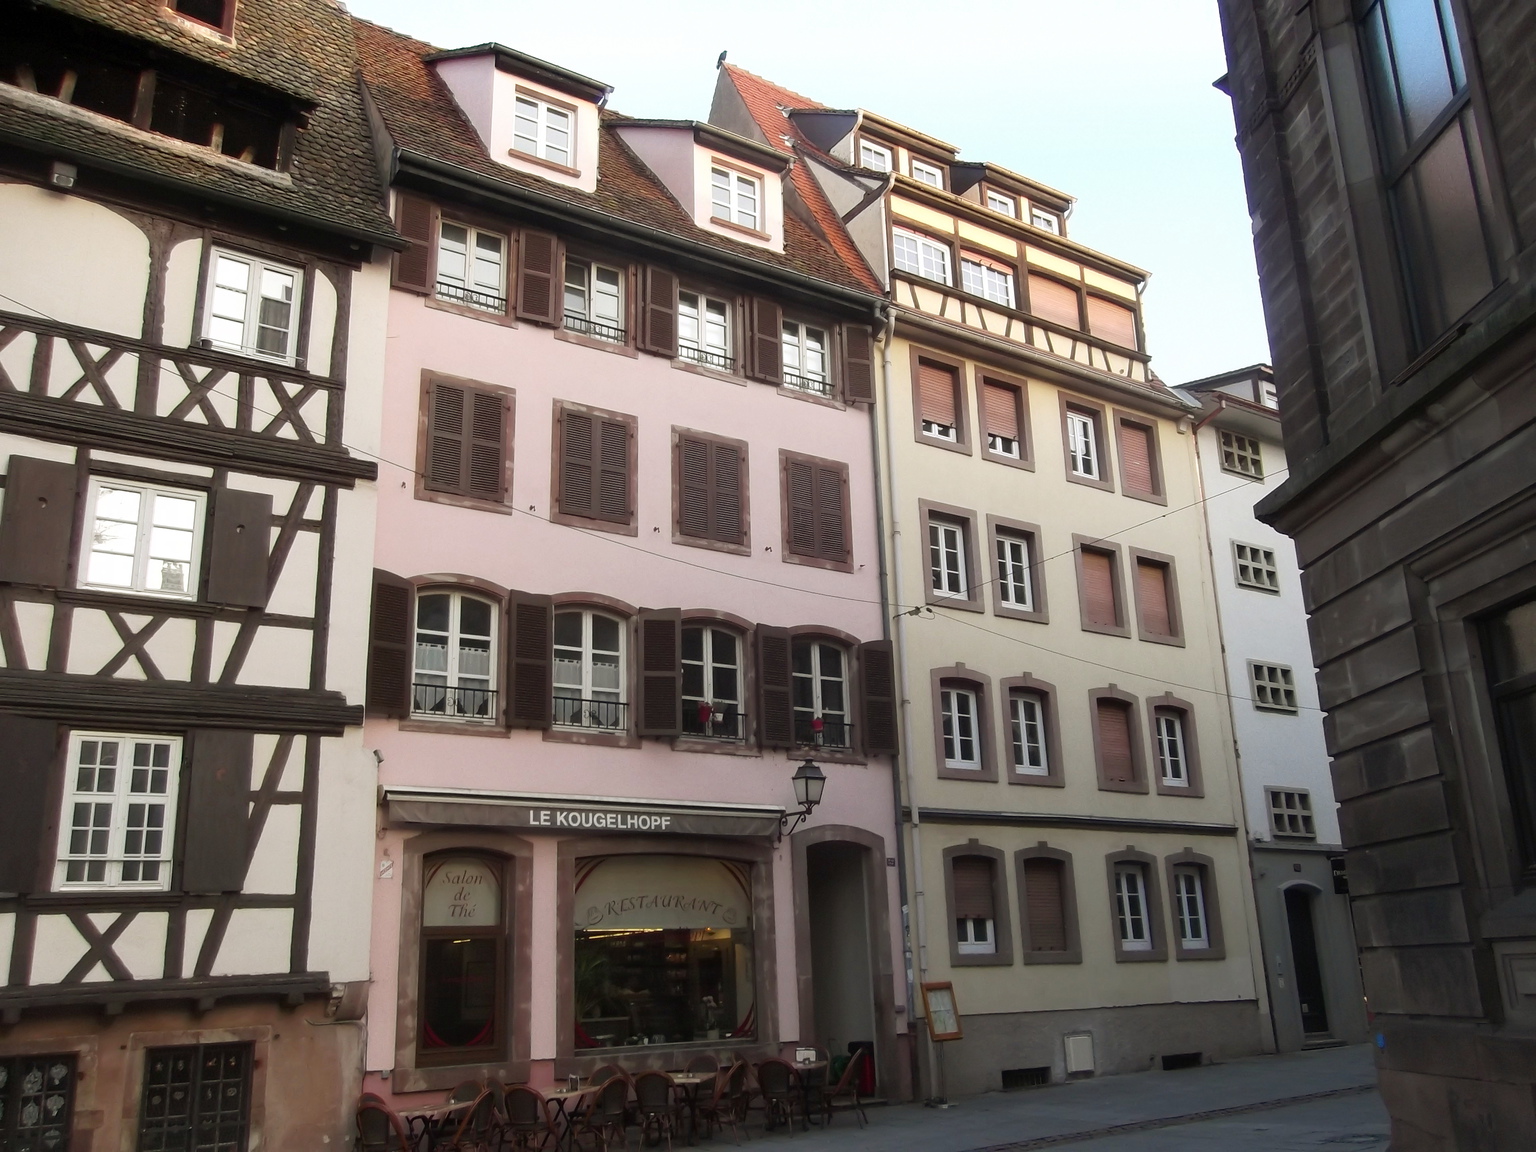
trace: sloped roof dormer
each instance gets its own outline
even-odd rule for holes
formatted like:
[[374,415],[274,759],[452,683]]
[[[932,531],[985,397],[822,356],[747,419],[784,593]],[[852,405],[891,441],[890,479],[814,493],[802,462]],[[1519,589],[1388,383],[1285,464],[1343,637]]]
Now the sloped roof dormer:
[[612,86],[497,44],[485,44],[433,54],[426,57],[478,134],[491,158],[497,163],[591,194],[597,187],[601,108]]

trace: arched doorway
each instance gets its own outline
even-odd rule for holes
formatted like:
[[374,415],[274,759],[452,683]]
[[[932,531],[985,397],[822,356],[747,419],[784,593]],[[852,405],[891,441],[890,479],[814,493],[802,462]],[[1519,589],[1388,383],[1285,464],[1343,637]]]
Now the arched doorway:
[[1315,891],[1309,887],[1298,885],[1285,890],[1284,897],[1291,952],[1291,969],[1300,1012],[1303,1034],[1310,1040],[1330,1033],[1322,972],[1317,946],[1315,919]]

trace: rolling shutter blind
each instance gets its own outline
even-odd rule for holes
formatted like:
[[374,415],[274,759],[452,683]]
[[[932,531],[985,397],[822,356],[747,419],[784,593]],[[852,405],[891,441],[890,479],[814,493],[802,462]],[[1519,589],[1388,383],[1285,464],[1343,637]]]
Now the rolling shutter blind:
[[62,588],[68,584],[76,497],[80,472],[74,464],[11,455],[9,460],[0,523],[0,581]]
[[548,729],[552,719],[552,599],[548,596],[512,591],[508,595],[509,621],[506,720],[509,727]]
[[1032,273],[1028,275],[1029,309],[1036,316],[1063,326],[1081,330],[1082,323],[1079,308],[1079,297],[1077,289],[1052,278]]
[[505,423],[505,402],[500,393],[434,380],[429,384],[426,466],[423,484],[426,489],[500,501],[504,497]]
[[268,569],[273,501],[272,495],[224,488],[214,492],[206,599],[210,602],[230,606],[264,608],[268,600]]
[[415,196],[400,193],[396,201],[396,225],[399,232],[410,244],[405,250],[395,254],[392,265],[392,283],[394,287],[420,294],[431,294],[435,289],[435,272],[438,225],[438,209],[430,202]]
[[375,568],[371,616],[370,646],[366,702],[368,714],[376,716],[403,717],[409,715],[412,671],[412,587],[405,579]]
[[681,636],[681,611],[677,609],[641,611],[638,622],[641,651],[641,707],[636,732],[642,736],[672,736],[681,734],[681,700],[682,672],[680,658]]
[[972,856],[956,856],[951,863],[954,898],[953,918],[995,919],[995,905],[993,889],[993,862],[989,858]]
[[1101,699],[1096,703],[1096,715],[1099,738],[1099,751],[1104,778],[1109,781],[1127,783],[1134,782],[1134,765],[1132,757],[1128,706],[1118,701]]
[[1123,480],[1126,491],[1144,495],[1157,495],[1157,490],[1152,461],[1151,429],[1144,426],[1121,422],[1118,427]]
[[1121,624],[1116,602],[1113,573],[1114,558],[1111,554],[1083,548],[1081,554],[1085,614],[1089,622],[1095,625],[1107,627],[1117,627]]
[[1087,300],[1087,314],[1091,333],[1125,348],[1134,350],[1138,348],[1134,310],[1128,307],[1090,294]]
[[1031,951],[1066,951],[1067,937],[1065,924],[1064,869],[1061,861],[1048,858],[1031,858],[1024,862],[1024,885],[1029,947]]
[[794,744],[792,690],[791,638],[786,628],[759,625],[756,630],[758,667],[759,738],[763,748],[792,748]]
[[561,267],[559,239],[549,233],[525,229],[521,234],[518,250],[518,278],[515,314],[519,317],[545,326],[557,326],[563,322],[562,294],[556,289],[556,279]]
[[190,753],[185,763],[190,777],[187,788],[188,805],[182,861],[182,889],[192,893],[240,892],[244,883],[249,851],[249,809],[254,735],[249,732],[201,729],[189,731]]
[[679,492],[678,532],[684,536],[740,545],[744,538],[744,514],[741,485],[742,461],[740,447],[697,436],[680,435],[678,443],[678,474]]
[[782,310],[778,304],[762,298],[751,298],[749,312],[751,323],[751,344],[747,372],[750,377],[768,383],[779,384],[782,379],[783,331]]
[[921,419],[948,426],[956,426],[956,378],[953,369],[933,364],[926,361],[919,361],[918,370]]
[[0,805],[0,891],[23,894],[46,889],[47,881],[38,882],[44,856],[51,853],[57,837],[48,833],[51,820],[49,797],[53,781],[59,729],[55,722],[0,711],[0,793],[6,798]]
[[863,747],[866,754],[893,754],[897,752],[896,695],[893,650],[890,640],[864,642],[859,648],[863,727]]
[[841,333],[843,397],[848,403],[874,403],[873,334],[869,325],[842,325]]
[[1168,596],[1167,570],[1163,564],[1138,559],[1137,566],[1137,576],[1142,629],[1150,633],[1162,636],[1172,636],[1174,632]]
[[642,350],[670,357],[677,355],[677,280],[673,273],[649,265],[643,271],[642,318],[637,344]]
[[1019,413],[1019,393],[1014,387],[986,382],[983,391],[987,433],[1020,440]]

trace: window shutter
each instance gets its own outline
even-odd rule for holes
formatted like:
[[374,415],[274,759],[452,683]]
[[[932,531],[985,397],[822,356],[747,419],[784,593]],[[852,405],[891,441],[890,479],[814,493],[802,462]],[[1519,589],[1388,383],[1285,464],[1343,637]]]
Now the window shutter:
[[57,588],[68,585],[79,474],[75,464],[11,455],[9,463],[0,518],[0,581]]
[[547,232],[525,229],[521,234],[518,250],[518,281],[515,313],[517,317],[548,326],[559,326],[563,317],[562,293],[557,291],[556,278],[561,269],[560,248],[558,238]]
[[1113,573],[1114,558],[1111,554],[1083,548],[1081,552],[1082,574],[1082,588],[1085,601],[1085,613],[1089,622],[1095,625],[1106,627],[1119,627],[1121,623],[1117,610]]
[[640,736],[675,736],[681,734],[681,611],[677,609],[641,611],[638,622],[641,651],[641,706],[636,731]]
[[1031,273],[1028,277],[1029,311],[1037,317],[1072,329],[1081,329],[1082,323],[1079,307],[1079,294],[1076,288],[1048,277]]
[[1090,333],[1128,349],[1138,349],[1136,332],[1135,313],[1131,308],[1090,294],[1087,298],[1087,311]]
[[630,431],[628,424],[622,421],[601,419],[596,422],[600,432],[600,447],[598,485],[596,496],[596,513],[599,518],[623,523],[629,519]]
[[1156,495],[1157,491],[1152,462],[1151,429],[1140,425],[1122,423],[1118,426],[1123,481],[1126,491],[1143,495]]
[[1166,566],[1154,562],[1138,561],[1137,573],[1142,620],[1142,628],[1155,635],[1174,636],[1173,620],[1174,616],[1170,602]]
[[225,488],[213,493],[209,566],[206,599],[213,603],[242,607],[265,608],[269,597],[268,570],[273,502],[272,495]]
[[817,556],[817,509],[815,467],[807,461],[791,459],[785,463],[788,512],[788,536],[786,547],[791,554],[813,558]]
[[27,894],[47,888],[43,861],[52,852],[57,833],[49,799],[58,749],[59,726],[54,722],[0,711],[0,793],[6,798],[0,805],[0,892]]
[[1129,783],[1135,780],[1128,708],[1123,702],[1101,699],[1097,701],[1096,712],[1099,737],[1099,751],[1103,775],[1107,781]]
[[560,511],[567,515],[593,516],[596,508],[595,494],[597,465],[594,459],[595,417],[563,407],[560,414],[561,430],[561,449],[559,503]]
[[1021,396],[1014,387],[986,382],[983,389],[983,398],[987,433],[1010,438],[1017,440],[1021,438],[1019,414]]
[[430,490],[457,493],[464,491],[463,470],[465,457],[464,428],[467,405],[467,388],[434,379],[429,385],[426,473],[423,479],[424,487]]
[[847,518],[844,497],[844,477],[842,468],[819,466],[815,467],[816,487],[817,555],[822,559],[843,564],[848,559]]
[[873,342],[872,328],[866,325],[844,324],[841,329],[842,370],[841,374],[844,400],[850,403],[874,403]]
[[751,378],[773,384],[782,383],[783,327],[782,309],[777,303],[763,298],[752,298],[749,303],[749,312],[751,319],[751,352],[748,365],[748,374]]
[[919,360],[918,369],[921,419],[944,425],[956,426],[956,378],[953,369]]
[[552,718],[552,625],[553,609],[551,597],[512,591],[509,595],[509,621],[506,720],[509,727],[549,729]]
[[366,702],[369,715],[389,717],[409,716],[412,672],[412,631],[413,589],[409,582],[383,570],[375,569],[372,601],[369,664]]
[[505,497],[505,412],[508,402],[502,394],[475,389],[469,392],[469,409],[465,432],[469,445],[466,493],[471,496],[500,501]]
[[864,642],[859,648],[864,751],[869,754],[895,754],[898,750],[897,738],[896,693],[893,649],[890,640]]
[[712,538],[710,464],[711,442],[702,438],[683,435],[678,440],[678,474],[679,478],[678,529],[681,535],[702,539]]
[[954,898],[953,917],[958,918],[995,919],[995,905],[993,883],[993,861],[987,857],[969,856],[957,856],[952,859],[951,868]]
[[405,250],[395,254],[392,266],[392,283],[394,287],[420,294],[430,294],[435,290],[436,250],[438,227],[438,210],[432,203],[416,196],[398,193],[396,204],[396,228],[410,244]]
[[741,449],[735,444],[715,443],[711,447],[713,474],[711,479],[712,513],[710,532],[711,538],[722,543],[740,545],[745,538],[742,480],[743,463]]
[[756,630],[758,673],[759,736],[762,747],[788,749],[794,747],[791,641],[788,629],[759,625]]
[[1023,868],[1029,951],[1065,951],[1067,947],[1065,916],[1064,869],[1061,861],[1049,858],[1033,858],[1025,860]]
[[669,357],[677,356],[677,279],[672,273],[653,266],[647,266],[643,271],[644,288],[642,301],[643,313],[638,343],[642,350]]
[[188,809],[184,823],[181,888],[190,893],[240,892],[244,884],[249,850],[249,809],[254,734],[220,729],[197,729],[189,732],[190,753],[184,762],[189,779],[186,791]]

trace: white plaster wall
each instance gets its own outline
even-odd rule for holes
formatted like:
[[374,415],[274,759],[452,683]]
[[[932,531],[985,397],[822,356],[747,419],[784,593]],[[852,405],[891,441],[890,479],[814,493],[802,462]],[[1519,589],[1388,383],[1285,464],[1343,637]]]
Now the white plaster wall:
[[313,279],[311,306],[310,339],[304,359],[309,372],[327,377],[331,370],[331,358],[338,301],[336,289],[328,277],[322,273],[317,273]]
[[350,729],[345,737],[322,741],[318,793],[319,833],[316,838],[314,883],[312,893],[308,969],[328,972],[338,983],[369,978],[369,933],[372,889],[371,866],[374,852],[376,765],[359,729]]
[[[301,811],[298,805],[274,805],[268,812],[260,838],[256,845],[243,889],[245,893],[290,894],[295,892]],[[257,772],[263,767],[258,759]]]
[[290,947],[293,912],[288,909],[243,908],[233,911],[210,974],[217,976],[288,972],[290,965]]
[[[699,177],[697,152],[692,129],[666,126],[622,125],[614,130],[659,179],[680,205],[697,217],[695,184]],[[706,170],[704,177],[707,190],[708,174]]]
[[[317,533],[301,530],[295,535],[280,577],[270,592],[267,607],[268,612],[308,617],[314,612],[319,550],[319,537]],[[276,539],[277,530],[273,529],[273,538]]]
[[17,618],[25,659],[25,666],[30,669],[45,669],[54,609],[52,604],[17,601],[12,605]]
[[195,312],[199,274],[202,255],[202,239],[194,238],[179,242],[170,251],[167,263],[165,286],[165,311],[163,325],[163,344],[174,347],[189,347],[198,324]]
[[308,631],[266,626],[258,628],[236,680],[237,684],[297,688],[307,688],[309,684],[312,637]]
[[30,983],[34,985],[58,983],[86,953],[88,945],[66,915],[42,915],[36,921]]
[[[136,980],[161,979],[164,974],[164,954],[170,914],[163,912],[140,912],[113,945],[113,951]],[[115,913],[94,913],[89,917],[99,930],[105,932],[117,918]],[[99,962],[86,980],[108,980],[112,978]]]

